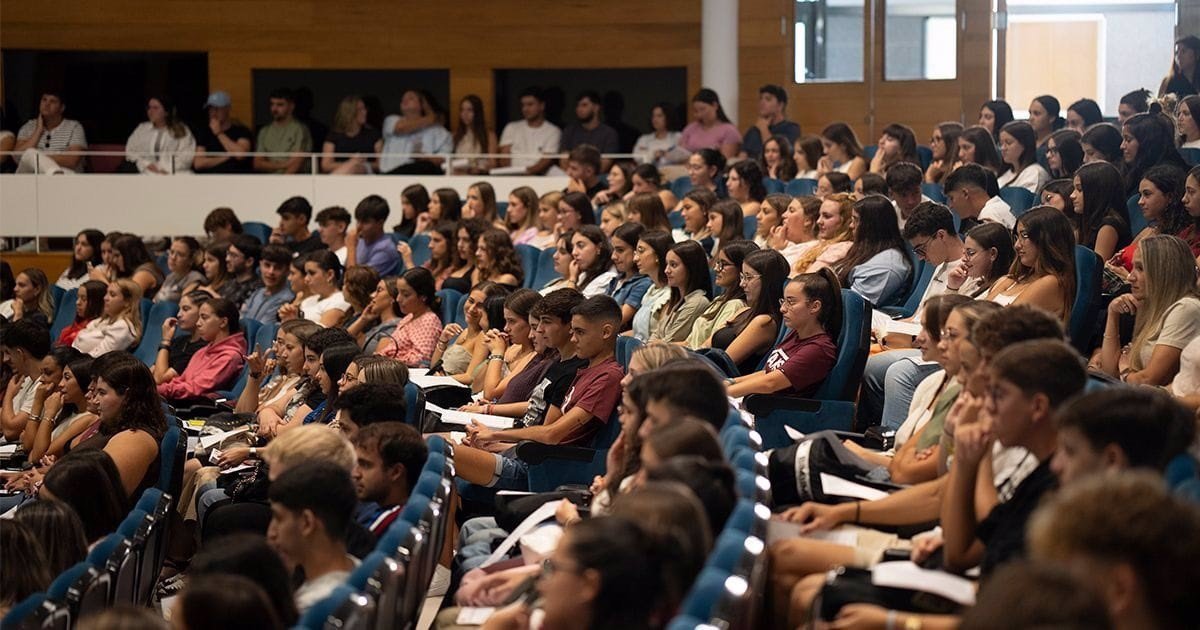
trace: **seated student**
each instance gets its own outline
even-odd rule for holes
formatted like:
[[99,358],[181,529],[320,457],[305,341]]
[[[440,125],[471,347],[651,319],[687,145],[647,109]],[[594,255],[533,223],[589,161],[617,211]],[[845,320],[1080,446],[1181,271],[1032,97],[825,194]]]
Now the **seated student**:
[[232,302],[222,297],[204,302],[198,309],[196,333],[206,344],[191,357],[182,373],[159,383],[157,387],[160,395],[169,400],[178,400],[210,396],[222,388],[231,384],[241,372],[247,348],[247,340],[241,330],[236,308]]
[[[455,238],[447,240],[448,246],[455,247],[455,254],[452,261],[447,261],[451,268],[442,282],[441,288],[455,290],[465,294],[469,292],[470,288],[483,280],[477,267],[476,252],[479,239],[491,227],[487,221],[481,218],[463,218],[457,222],[453,233]],[[431,249],[434,240],[431,236]]]
[[859,179],[868,169],[868,163],[861,145],[853,130],[845,122],[835,122],[822,129],[820,141],[824,149],[824,157],[820,158],[816,166],[818,173],[822,175],[833,172],[845,174],[851,181]]
[[296,606],[300,615],[327,596],[348,577],[359,561],[347,553],[345,538],[355,506],[356,492],[349,473],[338,465],[326,462],[304,462],[289,468],[273,480],[270,486],[271,519],[266,538],[290,569],[303,568],[306,581],[295,591]]
[[[55,373],[52,367],[57,367],[60,374],[58,381],[53,383],[55,390],[42,400],[40,387],[35,397],[31,417],[22,436],[22,443],[27,455],[27,461],[38,462],[46,455],[59,456],[68,451],[76,439],[94,426],[98,420],[97,415],[89,411],[87,398],[91,380],[91,367],[93,359],[70,348],[57,348],[43,362],[43,378],[53,378]],[[26,434],[31,438],[26,444]],[[46,366],[48,360],[54,366]]]
[[788,336],[768,355],[765,370],[727,380],[728,395],[735,398],[751,394],[776,394],[798,396],[810,396],[834,367],[837,350],[836,345],[842,323],[841,287],[833,270],[823,269],[816,273],[802,274],[788,281],[780,307],[783,321],[790,329]]
[[823,142],[819,136],[808,134],[800,138],[794,143],[792,155],[796,165],[796,171],[794,179],[806,179],[817,180],[819,176],[818,166],[824,153]]
[[684,127],[676,147],[665,155],[659,162],[663,164],[673,164],[690,161],[687,156],[705,149],[712,151],[722,158],[722,164],[718,171],[724,167],[724,159],[737,156],[742,138],[737,129],[729,120],[720,104],[718,94],[709,88],[702,88],[692,98],[691,107],[694,120]]
[[1070,198],[1072,212],[1068,213],[1074,225],[1077,243],[1092,249],[1104,260],[1112,259],[1115,253],[1129,245],[1132,239],[1129,224],[1125,217],[1127,212],[1122,180],[1119,172],[1111,165],[1102,162],[1082,166],[1074,176],[1072,192]]
[[1044,186],[1039,194],[1040,205],[1044,205],[1052,207],[1062,212],[1069,214],[1073,212],[1073,203],[1071,199],[1071,194],[1074,189],[1072,179],[1056,179],[1050,181]]
[[572,148],[562,147],[569,154],[565,160],[565,170],[569,180],[565,192],[578,192],[585,195],[589,202],[606,188],[606,183],[600,179],[600,175],[603,171],[603,162],[600,149],[590,144],[580,144]]
[[[1155,234],[1166,234],[1184,237],[1187,231],[1192,230],[1193,220],[1183,202],[1187,189],[1185,171],[1171,165],[1160,165],[1147,170],[1139,186],[1138,205],[1148,225],[1133,236],[1132,242],[1106,262],[1106,269],[1124,277],[1133,266],[1133,255],[1142,239]],[[1188,243],[1194,255],[1200,255],[1200,244],[1194,237]]]
[[1182,200],[1189,222],[1185,220],[1185,226],[1177,235],[1188,243],[1195,255],[1200,259],[1200,169],[1194,167],[1189,171],[1185,180],[1184,193]]
[[[760,212],[759,225],[763,226],[763,222],[777,223],[765,243],[781,253],[788,262],[789,270],[795,268],[801,257],[818,244],[817,225],[820,218],[820,208],[823,202],[820,198],[812,195],[801,196],[793,198],[787,195],[770,195],[764,204],[764,209]],[[769,206],[780,214],[777,220],[772,217],[773,212],[765,208]],[[756,235],[755,242],[759,241],[760,236]],[[782,205],[781,209],[771,203]]]
[[[643,164],[635,168],[631,177],[632,186],[626,202],[631,200],[633,196],[644,194],[650,194],[658,197],[664,209],[673,208],[677,205],[678,200],[668,187],[664,186],[661,172],[652,164]],[[647,222],[644,216],[640,221],[650,229],[659,229],[664,228],[662,224]],[[664,211],[663,218],[666,216]]]
[[258,266],[261,285],[250,294],[241,305],[240,317],[248,319],[252,319],[265,323],[270,323],[278,321],[280,309],[294,300],[295,296],[288,285],[287,280],[288,268],[292,258],[291,252],[285,247],[277,244],[269,244],[261,249],[261,259]]
[[[415,268],[407,271],[395,280],[396,294],[394,301],[402,316],[388,335],[380,339],[373,353],[396,359],[411,367],[430,365],[443,329],[436,311],[440,306],[440,299],[435,295],[432,274],[425,268]],[[381,296],[388,292],[382,291]]]
[[[432,95],[424,90],[409,89],[404,92],[400,105],[400,115],[392,114],[383,120],[382,131],[383,144],[382,153],[378,159],[378,169],[381,174],[438,174],[442,172],[441,164],[450,156],[453,149],[453,140],[451,134],[442,124],[440,109],[435,103]],[[418,153],[423,157],[413,157]],[[427,157],[433,154],[440,157]]]
[[338,326],[342,323],[351,307],[345,298],[341,288],[341,276],[343,270],[335,255],[327,250],[321,250],[305,255],[303,264],[304,285],[309,295],[298,304],[289,304],[282,307],[279,312],[280,321],[284,322],[299,318],[303,318],[326,327]]
[[43,499],[28,502],[22,505],[12,517],[12,520],[29,528],[46,553],[46,564],[52,575],[59,575],[77,563],[85,560],[88,553],[88,547],[81,520],[73,507],[61,501]]
[[12,608],[33,594],[45,591],[54,577],[47,565],[47,555],[40,540],[28,526],[14,520],[0,520],[0,552],[5,558],[8,565],[4,578],[0,583],[0,614],[7,615]]
[[877,149],[869,164],[870,173],[882,176],[886,174],[893,165],[903,162],[912,163],[918,162],[916,137],[912,129],[904,124],[893,123],[885,126],[877,143]]
[[1200,519],[1194,506],[1170,495],[1156,475],[1127,473],[1119,475],[1098,475],[1062,490],[1034,514],[1027,534],[1034,557],[1070,568],[1085,585],[1105,594],[1104,604],[1116,630],[1140,628],[1184,628],[1193,625],[1200,611],[1187,586],[1200,577]]
[[163,274],[150,254],[141,238],[131,234],[123,234],[114,241],[110,261],[110,270],[113,279],[129,279],[139,285],[145,297],[152,298],[163,282]]
[[1026,212],[1016,222],[1015,259],[1009,273],[995,284],[984,299],[1005,305],[1016,304],[1032,304],[1059,316],[1065,321],[1069,319],[1076,292],[1074,256],[1074,241],[1069,222],[1061,212],[1047,207],[1039,207]]
[[[162,324],[160,345],[156,352],[155,362],[150,368],[157,384],[163,383],[176,377],[184,371],[193,356],[208,343],[200,335],[198,327],[200,306],[212,299],[209,293],[202,291],[194,291],[183,296],[180,302],[180,309],[175,317],[167,318]],[[177,336],[176,331],[185,333]]]
[[358,501],[377,503],[382,510],[368,528],[376,538],[381,537],[395,520],[407,502],[428,455],[428,449],[419,431],[403,422],[375,422],[359,430],[352,440],[356,453],[356,465],[352,475]]
[[253,581],[240,575],[210,574],[187,580],[185,589],[176,597],[170,614],[176,625],[191,630],[209,630],[243,624],[268,630],[282,630],[283,626],[277,615],[265,590]]
[[[713,204],[707,214],[707,232],[712,235],[713,243],[708,253],[711,259],[724,246],[734,241],[745,240],[744,233],[744,218],[742,206],[732,199],[725,199]],[[748,205],[752,206],[756,214],[760,201],[751,201]]]
[[72,345],[76,349],[95,357],[114,350],[125,350],[133,346],[141,335],[142,325],[139,304],[142,297],[141,287],[130,279],[119,279],[109,285],[105,298],[103,316],[91,321],[84,330],[80,331]]
[[557,217],[556,232],[561,235],[569,230],[574,231],[585,225],[596,225],[594,210],[586,194],[575,191],[570,191],[565,193],[559,201],[557,207]]
[[344,334],[339,337],[328,337],[328,344],[318,353],[311,347],[305,347],[305,360],[309,377],[316,385],[323,397],[322,401],[303,418],[303,424],[321,423],[330,424],[335,421],[334,403],[339,393],[345,371],[360,352],[356,344]]
[[[787,137],[776,135],[765,139],[764,146],[759,162],[760,169],[766,178],[782,182],[789,182],[796,178],[799,166],[794,153],[800,152],[803,156],[803,151],[798,149],[801,138],[797,138],[795,142],[790,141]],[[815,161],[819,158],[821,149],[818,140]],[[812,136],[804,136],[804,138],[812,138]]]
[[233,235],[243,233],[243,226],[236,214],[230,207],[218,207],[208,213],[205,218],[203,226],[206,235],[211,243],[227,242]]
[[1010,230],[998,223],[982,223],[971,229],[963,239],[962,264],[948,274],[946,280],[946,292],[959,294],[977,298],[987,293],[995,283],[1005,276],[1011,267],[1015,254]]
[[164,279],[160,288],[153,298],[155,303],[167,301],[178,302],[187,287],[198,284],[204,281],[204,277],[197,269],[199,256],[202,250],[198,241],[189,236],[175,238],[167,253],[167,263],[169,272]]
[[[119,473],[111,456],[104,451],[96,449],[80,449],[65,456],[48,469],[38,495],[41,501],[60,501],[72,509],[79,518],[87,545],[92,546],[117,529],[131,503],[124,494]],[[48,544],[59,544],[59,541],[42,541]]]
[[[392,382],[344,382],[339,397],[334,402],[337,428],[353,442],[362,429],[378,423],[406,423],[405,389],[403,384]],[[365,361],[366,357],[359,357],[355,362]],[[388,359],[376,358],[383,362],[393,362]],[[351,368],[345,374],[350,375]]]
[[613,268],[612,255],[612,247],[607,237],[599,227],[594,225],[583,225],[575,230],[571,238],[571,262],[566,277],[567,281],[564,286],[577,289],[583,293],[585,297],[604,295],[612,281],[617,277],[618,272]]
[[16,322],[0,328],[0,350],[6,358],[6,362],[12,370],[12,376],[6,386],[2,407],[0,407],[0,426],[6,439],[15,440],[20,436],[29,420],[41,374],[42,362],[50,352],[49,334],[47,329],[32,322]]
[[687,239],[699,242],[706,253],[712,251],[714,243],[714,236],[708,229],[709,212],[719,199],[712,191],[701,189],[692,189],[680,202],[678,211],[681,215],[684,224],[681,232],[675,231],[675,237],[677,241]]
[[297,613],[291,591],[290,578],[279,555],[271,548],[263,537],[249,534],[234,534],[222,539],[220,545],[211,545],[198,552],[189,564],[187,574],[189,578],[202,578],[214,575],[241,576],[262,587],[269,601],[266,607],[273,610],[276,616],[286,626],[296,623]]
[[934,128],[929,145],[932,153],[932,160],[925,172],[923,181],[930,183],[941,183],[950,172],[962,164],[958,141],[964,130],[964,126],[957,122],[945,122],[939,124]]
[[338,258],[340,263],[345,267],[347,250],[346,240],[348,228],[351,222],[351,216],[345,208],[340,206],[330,206],[317,213],[316,220],[318,227],[317,232],[321,246],[333,252]]
[[868,195],[887,195],[887,188],[886,181],[883,176],[873,173],[865,173],[863,176],[854,182],[853,191],[856,198],[860,200]]
[[1048,168],[1053,178],[1063,178],[1072,177],[1082,164],[1083,160],[1083,151],[1081,143],[1081,132],[1069,129],[1060,129],[1052,134],[1045,142],[1045,154]]
[[631,321],[631,330],[626,333],[642,341],[648,341],[656,326],[660,310],[671,297],[671,289],[667,284],[665,273],[666,255],[673,242],[670,231],[652,230],[644,232],[640,235],[635,249],[633,262],[638,272],[650,279],[650,284],[642,298],[641,303]]
[[509,232],[511,240],[514,245],[531,245],[540,249],[534,242],[541,233],[551,233],[553,226],[543,224],[541,219],[538,194],[530,186],[520,186],[510,192],[508,198],[508,205],[504,219],[504,229]]
[[30,267],[17,274],[14,285],[13,299],[0,303],[0,316],[6,317],[10,321],[19,321],[25,319],[47,327],[54,315],[48,280],[43,270]]
[[999,147],[1005,170],[998,177],[997,184],[1001,187],[1020,187],[1036,194],[1046,182],[1051,179],[1049,172],[1037,161],[1037,143],[1033,128],[1027,121],[1013,121],[1004,125],[999,132]]
[[495,401],[504,395],[510,382],[535,360],[536,356],[530,323],[530,312],[542,298],[537,292],[522,288],[503,298],[503,324],[499,328],[494,326],[483,335],[488,354],[485,367],[476,375],[471,388],[480,393],[483,401]]
[[752,160],[744,160],[731,165],[727,172],[726,183],[729,199],[736,202],[742,210],[742,216],[755,216],[767,193],[764,183],[764,175],[757,162]]
[[490,297],[507,295],[507,290],[500,285],[489,282],[482,282],[475,286],[467,295],[464,301],[463,310],[467,325],[466,329],[456,323],[449,323],[442,330],[430,359],[432,371],[455,377],[465,384],[470,383],[484,356],[477,350],[484,344],[483,334],[488,328],[484,304]]
[[394,275],[400,263],[400,256],[390,238],[383,232],[390,210],[388,203],[382,196],[372,194],[362,199],[356,207],[354,214],[356,223],[347,233],[347,266],[363,265],[372,267],[381,276]]
[[741,287],[740,279],[745,258],[758,248],[751,241],[740,240],[729,244],[718,251],[714,257],[712,267],[716,272],[715,283],[723,292],[714,298],[695,319],[687,336],[681,343],[687,347],[695,349],[710,345],[713,332],[747,307],[745,290]]
[[372,268],[364,266],[356,266],[346,269],[343,278],[342,289],[343,297],[350,306],[341,325],[347,328],[355,323],[370,304],[372,295],[378,287],[380,277]]
[[456,449],[457,476],[468,482],[504,489],[521,489],[527,487],[527,465],[507,452],[502,454],[481,450],[501,444],[530,440],[550,444],[569,444],[583,442],[596,430],[596,423],[607,423],[616,407],[623,372],[614,357],[616,340],[620,324],[620,309],[612,299],[606,296],[598,296],[584,300],[572,309],[570,330],[578,357],[588,362],[578,372],[562,399],[562,405],[548,410],[544,422],[537,426],[494,431],[473,422],[468,428],[463,448]]
[[959,233],[964,234],[980,222],[995,222],[1003,225],[1011,231],[1015,225],[1016,218],[1011,211],[1011,207],[998,196],[998,187],[993,187],[990,173],[978,164],[965,163],[947,177],[943,186],[948,206],[961,218]]
[[339,104],[330,131],[322,146],[322,155],[319,165],[321,173],[340,174],[368,174],[371,170],[368,155],[381,153],[382,141],[380,132],[367,123],[368,110],[362,98],[356,95],[350,95],[343,98]]
[[[1160,386],[1168,384],[1179,370],[1181,353],[1191,340],[1200,336],[1200,294],[1196,291],[1195,264],[1186,242],[1174,236],[1156,235],[1144,239],[1134,255],[1134,266],[1128,277],[1131,292],[1118,297],[1110,303],[1098,364],[1103,371],[1130,383]],[[1120,331],[1123,317],[1135,314],[1133,340],[1129,346],[1122,348]]]
[[263,247],[256,237],[243,234],[231,238],[225,261],[228,280],[220,287],[220,296],[233,303],[236,308],[240,309],[243,303],[251,294],[263,285],[256,272]]
[[913,271],[895,218],[894,209],[890,201],[882,195],[870,195],[854,204],[851,215],[850,230],[852,235],[851,246],[844,258],[835,265],[842,284],[867,300],[875,307],[898,305],[911,281]]
[[467,190],[467,194],[462,206],[462,219],[479,219],[483,221],[490,227],[498,227],[498,211],[495,192],[491,184],[485,181],[481,181],[470,185]]
[[[345,329],[353,336],[366,353],[373,354],[382,340],[389,337],[400,320],[397,303],[397,278],[389,277],[378,280],[360,313]],[[372,269],[369,274],[375,274]]]
[[851,180],[847,174],[837,172],[823,173],[818,179],[818,183],[815,190],[814,195],[821,199],[825,199],[832,195],[840,193],[850,193],[854,192],[854,182],[857,180]]
[[[859,411],[869,418],[883,417],[896,421],[908,409],[909,395],[919,381],[937,368],[931,366],[923,366],[914,361],[904,361],[918,356],[919,352],[908,348],[911,337],[905,339],[903,335],[878,335],[889,348],[885,351],[869,356],[863,379],[863,404]],[[964,247],[954,231],[953,216],[947,207],[932,202],[922,202],[912,213],[904,228],[904,237],[920,259],[936,266],[919,304],[910,321],[920,322],[923,309],[928,300],[947,291],[949,280],[962,265]],[[889,382],[899,381],[904,383],[894,390],[892,386],[885,387],[885,378]],[[890,373],[895,365],[900,365],[894,374]],[[890,173],[903,167],[898,164]],[[894,397],[894,391],[904,392]]]
[[792,270],[797,273],[814,273],[818,270],[832,266],[842,260],[853,245],[851,226],[853,208],[855,201],[852,195],[845,193],[838,193],[823,199],[819,208],[819,215],[816,222],[817,234],[817,243],[805,250],[797,259]]
[[213,297],[219,297],[221,288],[228,280],[226,259],[228,250],[228,241],[213,243],[205,248],[200,267],[204,277],[194,284],[185,286],[183,290],[184,294],[197,290],[204,290]]
[[[537,212],[534,222],[535,228],[535,233],[526,239],[522,239],[518,244],[526,244],[539,249],[546,249],[554,245],[559,203],[564,195],[558,191],[550,191],[536,198],[537,204],[531,208],[529,212]],[[512,198],[510,197],[510,213],[512,206]]]
[[600,213],[600,227],[606,236],[611,238],[612,234],[618,226],[626,222],[626,217],[625,202],[618,199],[604,205]]
[[921,169],[915,164],[908,162],[901,162],[888,169],[885,179],[885,189],[883,193],[891,199],[896,211],[899,226],[902,231],[905,227],[906,223],[921,203],[933,201],[922,193],[921,187],[922,181]]
[[130,356],[128,359],[93,364],[93,381],[97,411],[100,420],[98,433],[71,450],[102,449],[111,456],[119,472],[126,497],[137,498],[143,490],[156,484],[159,476],[159,444],[167,427],[162,403],[149,368]]
[[705,252],[701,244],[693,240],[686,240],[672,245],[665,255],[664,275],[671,294],[658,317],[649,339],[676,342],[685,341],[696,319],[710,304],[712,292],[711,283]]
[[787,91],[780,85],[767,84],[758,89],[758,114],[754,125],[745,132],[742,143],[741,157],[755,159],[763,157],[766,152],[765,146],[773,137],[782,137],[790,143],[795,142],[801,135],[800,125],[786,118],[786,110],[788,99]]
[[102,315],[104,307],[104,297],[107,291],[107,284],[97,280],[87,280],[77,289],[76,306],[76,315],[73,322],[64,328],[54,344],[58,346],[71,346],[78,335],[90,323]]
[[748,374],[755,371],[774,343],[782,321],[779,305],[789,269],[786,259],[774,250],[767,249],[751,252],[745,257],[739,277],[740,287],[745,293],[746,306],[723,321],[718,320],[712,333],[699,347],[711,347],[725,351],[738,368],[739,373]]
[[91,269],[102,264],[101,251],[101,243],[104,239],[104,233],[94,229],[84,229],[77,234],[74,242],[72,259],[68,266],[61,274],[54,284],[65,291],[78,287],[87,279]]
[[791,196],[783,193],[773,193],[766,196],[756,209],[757,223],[754,234],[751,240],[761,248],[772,246],[772,236],[776,228],[783,225],[782,217],[788,206],[792,200]]
[[513,288],[519,288],[526,274],[522,268],[520,259],[507,232],[498,228],[491,228],[480,235],[476,241],[475,257],[480,279],[490,281]]
[[623,327],[630,326],[633,318],[640,307],[647,292],[652,285],[651,279],[639,270],[636,263],[636,249],[640,238],[646,230],[642,224],[634,222],[628,222],[622,224],[615,229],[609,240],[612,249],[611,260],[616,273],[605,292],[615,299],[621,307]]

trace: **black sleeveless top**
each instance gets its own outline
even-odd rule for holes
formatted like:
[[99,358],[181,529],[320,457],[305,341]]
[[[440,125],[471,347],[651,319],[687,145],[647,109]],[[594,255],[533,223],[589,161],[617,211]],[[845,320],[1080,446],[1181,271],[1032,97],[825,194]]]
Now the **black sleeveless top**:
[[[154,459],[150,464],[138,485],[128,499],[132,503],[137,501],[145,490],[158,484],[161,465],[161,449],[158,449]],[[75,448],[79,450],[91,448],[103,450],[116,434],[108,435],[98,432],[80,444]]]
[[471,286],[471,277],[474,271],[474,267],[468,269],[466,273],[462,276],[449,276],[443,281],[442,288],[444,290],[449,289],[457,291],[465,295],[470,292]]
[[[712,347],[716,349],[727,350],[736,338],[739,333],[733,326],[725,326],[715,331],[712,335]],[[743,361],[736,364],[741,376],[753,373],[757,370],[759,364],[766,355],[773,348],[769,345],[760,351],[752,354]]]

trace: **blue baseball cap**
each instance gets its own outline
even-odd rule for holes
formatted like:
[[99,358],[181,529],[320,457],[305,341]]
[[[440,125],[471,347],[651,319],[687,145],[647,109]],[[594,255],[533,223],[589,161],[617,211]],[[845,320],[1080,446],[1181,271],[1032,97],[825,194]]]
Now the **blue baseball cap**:
[[205,107],[229,107],[231,104],[231,99],[228,93],[224,91],[215,91],[208,96]]

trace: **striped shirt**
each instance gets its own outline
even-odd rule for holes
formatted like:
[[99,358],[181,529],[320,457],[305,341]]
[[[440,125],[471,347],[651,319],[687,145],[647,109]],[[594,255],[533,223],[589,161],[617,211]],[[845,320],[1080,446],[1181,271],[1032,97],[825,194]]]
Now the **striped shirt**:
[[[51,153],[65,151],[72,146],[79,146],[86,150],[88,146],[84,129],[78,121],[70,119],[63,119],[60,124],[52,129],[43,129],[42,135],[37,141],[34,148]],[[36,119],[31,119],[22,126],[18,133],[18,140],[24,140],[29,138],[33,135],[37,125]]]

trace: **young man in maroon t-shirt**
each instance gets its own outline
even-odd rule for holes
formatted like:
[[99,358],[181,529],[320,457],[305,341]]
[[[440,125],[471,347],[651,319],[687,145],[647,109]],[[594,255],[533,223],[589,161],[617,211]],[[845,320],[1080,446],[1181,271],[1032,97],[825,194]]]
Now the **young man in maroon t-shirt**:
[[561,405],[562,413],[552,420],[555,414],[547,414],[546,424],[507,430],[491,430],[475,422],[468,426],[464,443],[475,448],[456,451],[456,470],[459,477],[469,482],[502,489],[527,489],[528,469],[525,463],[515,458],[511,451],[488,453],[482,450],[495,443],[513,443],[527,440],[550,444],[578,443],[590,436],[600,423],[608,422],[620,398],[623,371],[615,359],[615,347],[622,320],[620,306],[609,296],[595,296],[584,301],[572,309],[571,337],[576,347],[576,356],[589,362],[578,372]]

